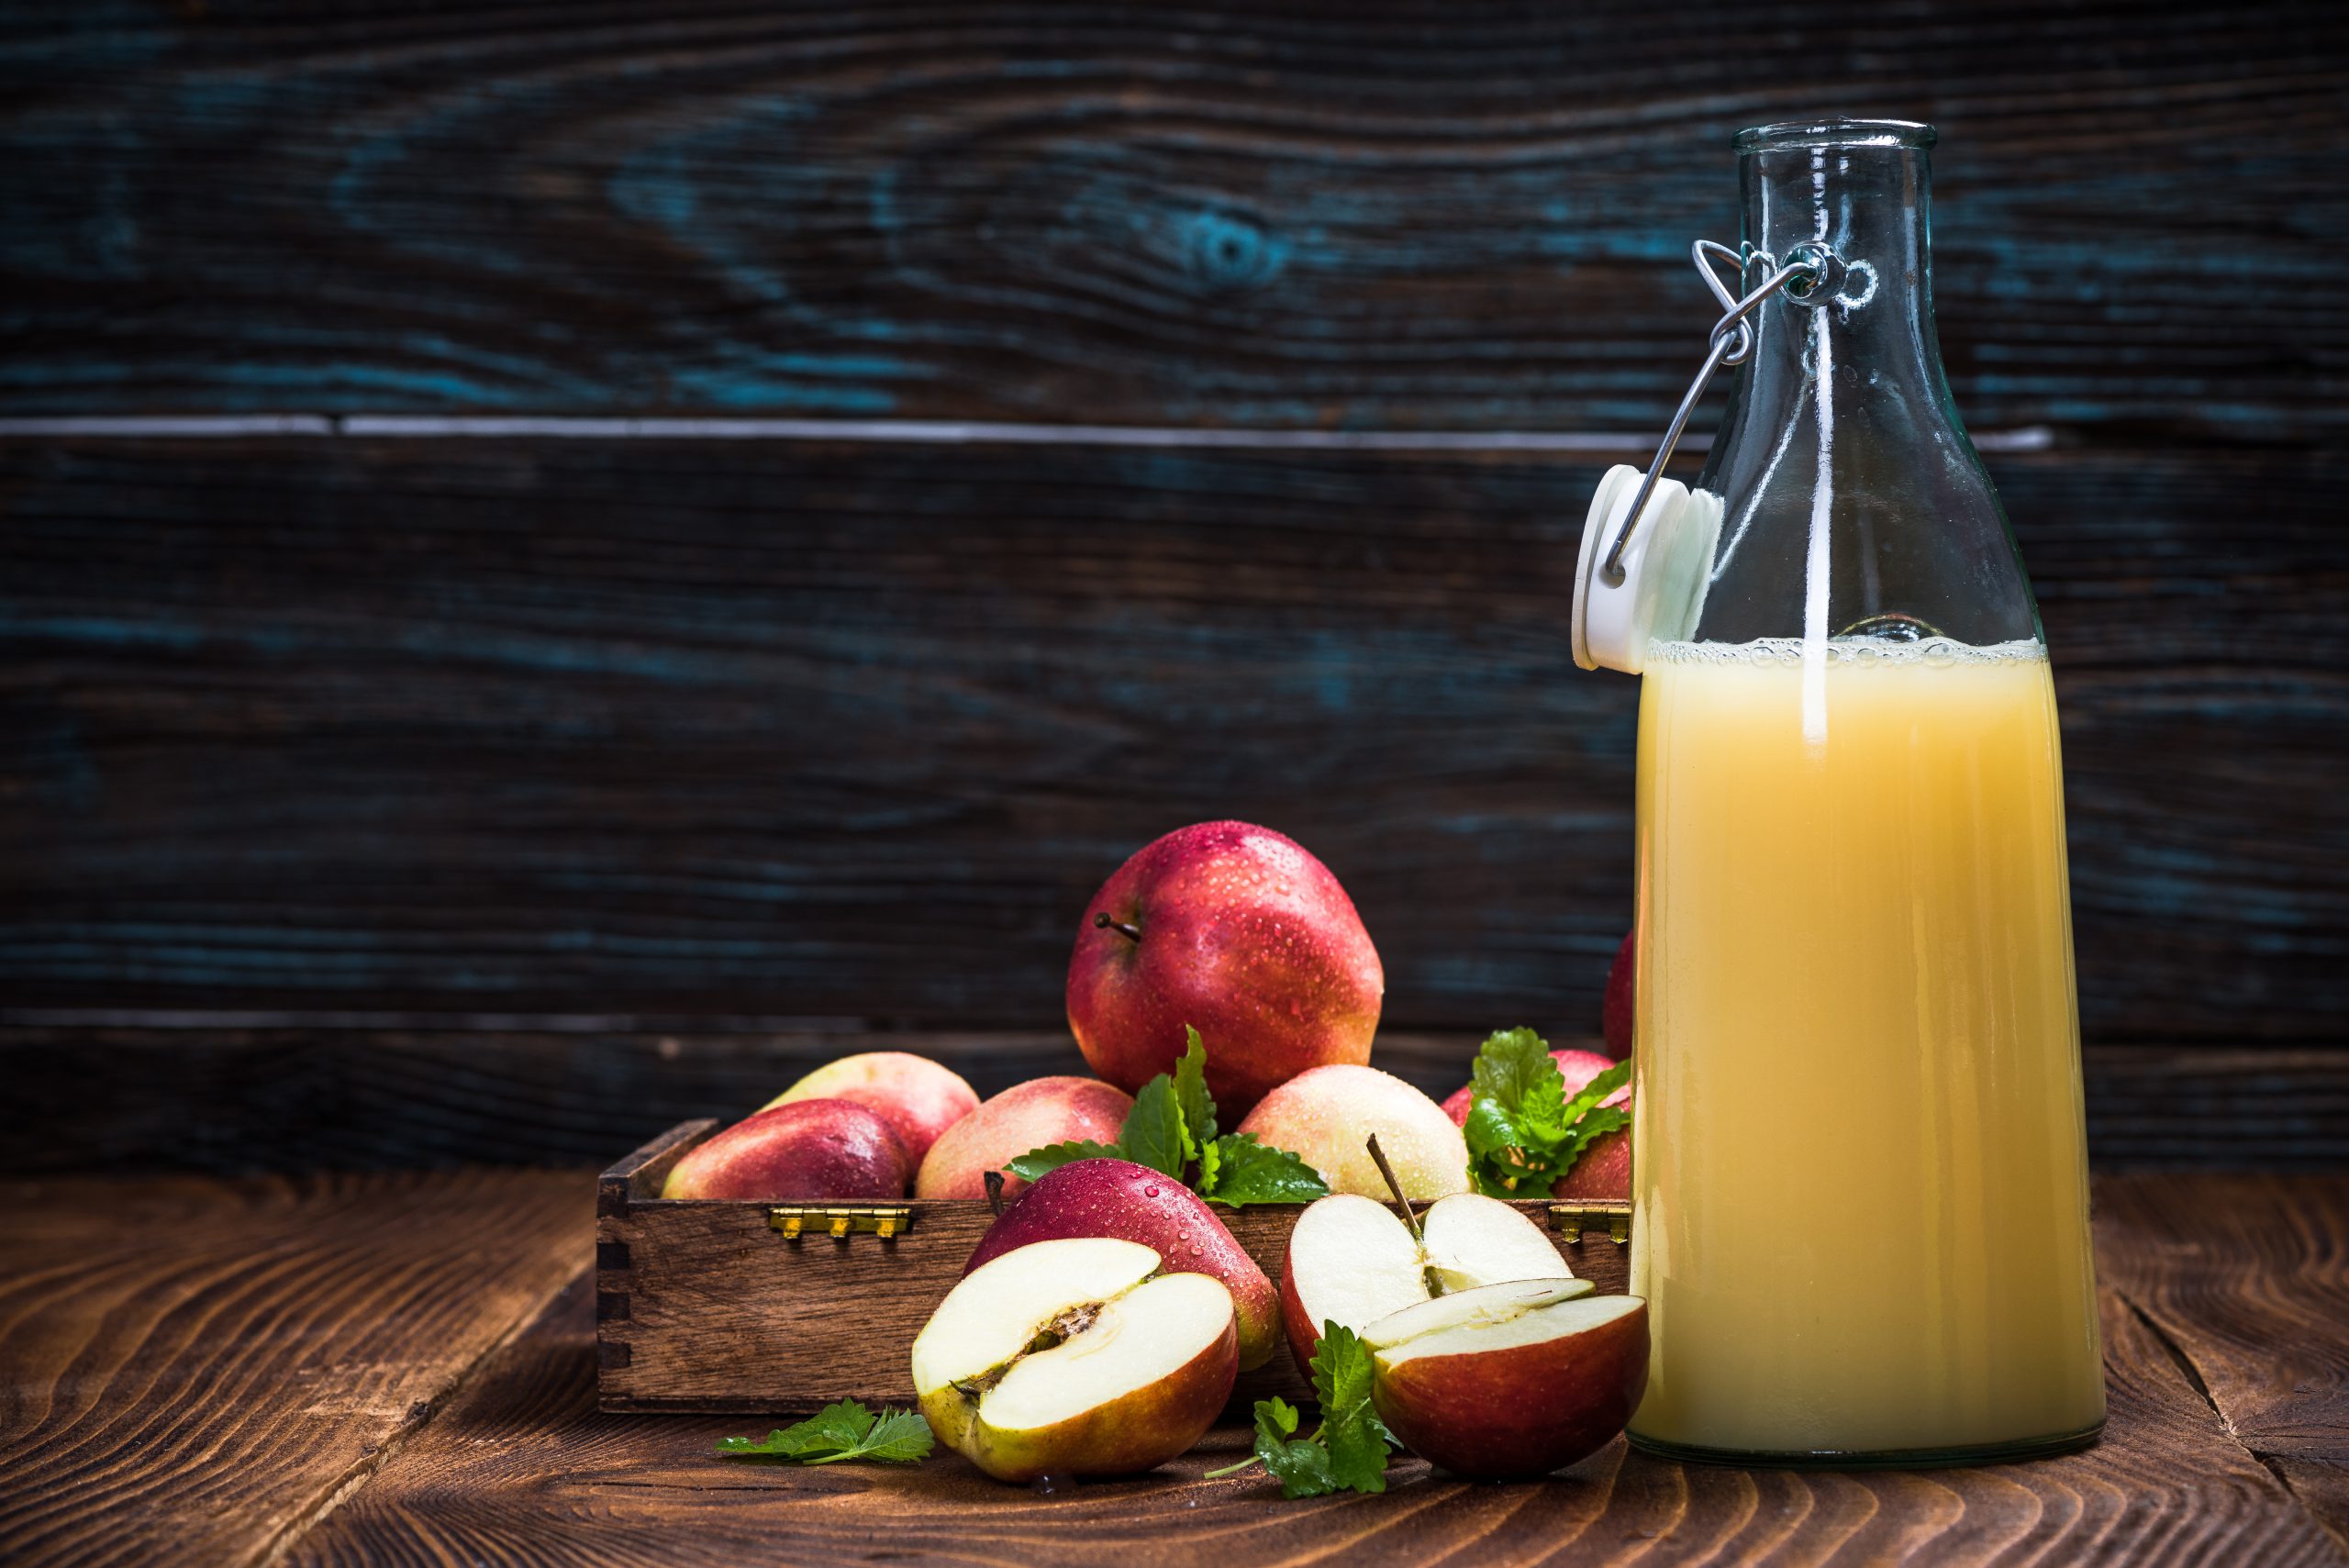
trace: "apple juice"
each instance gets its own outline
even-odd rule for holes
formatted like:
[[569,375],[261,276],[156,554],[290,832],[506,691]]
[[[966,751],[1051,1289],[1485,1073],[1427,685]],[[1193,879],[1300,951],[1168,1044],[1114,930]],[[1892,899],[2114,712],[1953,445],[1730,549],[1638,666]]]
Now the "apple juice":
[[1995,645],[1791,639],[1658,644],[1648,651],[1639,730],[1639,885],[1632,1290],[1652,1303],[1652,1375],[1630,1431],[1650,1448],[1852,1461],[1945,1458],[2060,1445],[2097,1428],[2104,1408],[2088,1221],[2057,732],[2049,664],[2037,640]]

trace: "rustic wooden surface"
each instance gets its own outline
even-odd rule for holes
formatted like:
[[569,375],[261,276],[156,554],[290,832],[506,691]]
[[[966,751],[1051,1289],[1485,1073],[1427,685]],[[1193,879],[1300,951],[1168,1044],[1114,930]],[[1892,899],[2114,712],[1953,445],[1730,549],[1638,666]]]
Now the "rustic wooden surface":
[[1287,427],[1657,428],[1674,406],[1709,311],[1685,259],[1692,234],[1734,239],[1733,129],[1830,107],[1938,122],[1939,306],[1961,404],[1984,427],[2043,421],[2271,439],[2336,435],[2349,416],[2348,210],[2336,199],[2349,31],[2333,4],[1945,4],[1871,10],[1709,0],[1695,6],[1262,3],[1162,7],[991,0],[969,6],[462,5],[227,0],[147,8],[75,2],[11,6],[0,66],[1,407],[34,413],[194,409],[699,411]]
[[[710,1445],[744,1418],[599,1416],[594,1408],[593,1294],[586,1260],[588,1176],[507,1173],[310,1184],[179,1181],[41,1184],[6,1214],[0,1323],[0,1556],[23,1564],[147,1561],[539,1564],[637,1562],[1256,1562],[1730,1563],[2341,1563],[2349,1321],[2340,1309],[2349,1182],[2308,1178],[2100,1177],[2096,1185],[2112,1418],[2103,1445],[2080,1456],[1976,1471],[1813,1475],[1679,1466],[1610,1449],[1543,1484],[1460,1485],[1398,1461],[1388,1495],[1286,1504],[1261,1480],[1201,1478],[1243,1451],[1237,1428],[1158,1473],[1046,1496],[991,1484],[950,1455],[905,1472],[852,1466],[802,1470],[717,1461]],[[2261,1377],[2264,1356],[2292,1374]]]
[[224,1182],[191,1177],[129,1182],[96,1176],[16,1183],[0,1212],[0,1562],[53,1563],[268,1562],[426,1428],[452,1392],[581,1266],[591,1210],[585,1179],[571,1173],[467,1173]]
[[[834,1240],[815,1226],[796,1240],[774,1233],[767,1202],[660,1200],[660,1188],[679,1158],[716,1130],[717,1123],[698,1119],[671,1129],[604,1173],[597,1184],[595,1282],[599,1404],[606,1411],[810,1412],[840,1398],[911,1406],[916,1396],[906,1350],[940,1301],[962,1278],[966,1262],[994,1220],[989,1205],[978,1199],[907,1201],[905,1229],[887,1240],[869,1233]],[[1570,1236],[1559,1230],[1546,1201],[1518,1204],[1562,1254],[1561,1272],[1589,1280],[1603,1294],[1628,1289],[1629,1251],[1599,1227]],[[1215,1212],[1268,1278],[1277,1282],[1300,1205],[1265,1205]],[[1284,1346],[1264,1367],[1241,1372],[1231,1400],[1243,1415],[1256,1398],[1311,1399],[1313,1392]]]
[[[1124,855],[1173,825],[1230,814],[1289,830],[1332,866],[1358,904],[1386,963],[1388,1028],[1586,1032],[1630,906],[1635,682],[1573,669],[1562,623],[1592,462],[1502,455],[1268,454],[746,443],[217,441],[0,443],[0,706],[11,721],[0,803],[0,999],[16,1007],[762,1015],[959,1029],[1056,1026],[1075,915]],[[2349,831],[2337,784],[2349,758],[2349,537],[2336,517],[2349,467],[2340,451],[2193,453],[2150,449],[2000,458],[1996,464],[2041,593],[2063,706],[2083,1021],[2092,1040],[2331,1043],[2349,1011]]]

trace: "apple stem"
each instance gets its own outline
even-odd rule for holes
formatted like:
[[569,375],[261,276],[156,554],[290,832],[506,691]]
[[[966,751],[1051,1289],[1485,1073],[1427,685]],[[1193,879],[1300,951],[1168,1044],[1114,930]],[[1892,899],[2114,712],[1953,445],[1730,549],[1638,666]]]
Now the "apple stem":
[[1368,1152],[1403,1212],[1416,1240],[1421,1237],[1421,1227],[1410,1202],[1404,1193],[1374,1132],[1365,1141]]
[[1105,911],[1096,914],[1093,924],[1098,929],[1114,930],[1138,944],[1141,939],[1141,931],[1138,926],[1115,920]]
[[1007,1180],[1001,1171],[990,1170],[984,1173],[983,1179],[992,1214],[999,1219],[1003,1211],[1003,1194]]

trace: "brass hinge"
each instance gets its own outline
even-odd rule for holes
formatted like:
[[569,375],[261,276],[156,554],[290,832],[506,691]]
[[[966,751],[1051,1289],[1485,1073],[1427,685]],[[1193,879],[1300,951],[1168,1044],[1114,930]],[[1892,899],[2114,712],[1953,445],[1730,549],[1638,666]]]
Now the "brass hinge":
[[770,1227],[786,1239],[796,1240],[808,1233],[827,1234],[837,1240],[844,1240],[853,1233],[870,1233],[887,1240],[910,1229],[914,1210],[909,1207],[782,1207],[770,1208]]
[[1619,1245],[1629,1241],[1632,1207],[1629,1202],[1610,1199],[1552,1203],[1549,1212],[1553,1226],[1577,1244],[1602,1225],[1609,1238]]

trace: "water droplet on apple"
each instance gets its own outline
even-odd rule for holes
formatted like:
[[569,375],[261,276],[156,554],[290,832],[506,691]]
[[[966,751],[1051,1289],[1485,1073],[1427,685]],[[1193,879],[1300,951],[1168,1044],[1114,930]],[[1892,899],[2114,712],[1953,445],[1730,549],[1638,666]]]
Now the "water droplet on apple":
[[1153,1184],[1145,1186],[1144,1193],[1145,1197],[1155,1198],[1161,1195],[1161,1188]]

